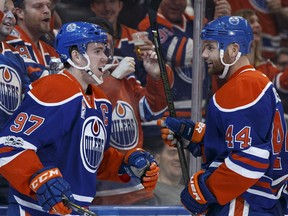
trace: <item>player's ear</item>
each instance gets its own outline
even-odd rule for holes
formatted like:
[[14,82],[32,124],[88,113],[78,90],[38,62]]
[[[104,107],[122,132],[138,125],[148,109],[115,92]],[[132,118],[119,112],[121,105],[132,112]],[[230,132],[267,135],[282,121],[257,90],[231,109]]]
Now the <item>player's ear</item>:
[[80,53],[76,50],[74,49],[72,50],[70,56],[71,54],[71,60],[75,63],[77,64],[75,65],[79,65],[81,60],[81,58]]
[[231,56],[232,58],[236,57],[240,49],[240,47],[238,43],[234,43],[232,44],[231,45],[231,50],[230,54],[231,52]]

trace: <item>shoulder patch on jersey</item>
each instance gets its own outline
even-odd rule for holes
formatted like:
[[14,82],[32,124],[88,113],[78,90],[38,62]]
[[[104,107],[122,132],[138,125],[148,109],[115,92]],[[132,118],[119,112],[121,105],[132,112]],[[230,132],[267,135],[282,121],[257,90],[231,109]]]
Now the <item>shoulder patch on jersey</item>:
[[243,72],[239,74],[233,78],[221,88],[217,91],[213,97],[213,101],[215,105],[221,108],[226,109],[232,109],[239,108],[243,106],[247,106],[250,104],[255,102],[260,99],[262,95],[272,83],[269,80],[266,75],[265,75],[259,71],[255,71],[249,70],[250,71]]

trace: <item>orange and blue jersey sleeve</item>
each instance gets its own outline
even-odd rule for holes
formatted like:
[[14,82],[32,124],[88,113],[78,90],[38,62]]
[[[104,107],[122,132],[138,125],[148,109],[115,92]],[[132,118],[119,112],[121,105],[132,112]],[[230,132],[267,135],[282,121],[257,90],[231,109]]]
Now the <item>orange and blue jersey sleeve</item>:
[[120,177],[119,179],[118,172],[119,168],[123,161],[124,155],[123,153],[122,153],[118,150],[112,147],[110,147],[105,151],[103,160],[102,160],[101,164],[97,173],[97,178],[101,180],[107,180],[121,182]]
[[[158,81],[153,80],[151,76],[147,75],[147,79],[146,86],[142,87],[139,81],[132,77],[128,78],[130,85],[133,89],[135,97],[139,102],[139,106],[140,114],[142,121],[149,121],[159,119],[164,113],[167,109],[167,104],[164,87],[163,81],[162,79],[156,80]],[[166,68],[168,80],[170,87],[172,87],[174,81],[174,77],[172,69],[167,65],[166,64]]]

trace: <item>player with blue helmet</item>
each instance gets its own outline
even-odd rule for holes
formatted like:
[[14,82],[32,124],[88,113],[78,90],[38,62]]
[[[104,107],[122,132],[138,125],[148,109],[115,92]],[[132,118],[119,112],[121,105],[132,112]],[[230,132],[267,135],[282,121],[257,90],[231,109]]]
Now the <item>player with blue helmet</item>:
[[193,174],[188,184],[181,193],[181,201],[186,208],[194,214],[205,213],[205,215],[222,216],[232,215],[237,216],[252,216],[259,215],[263,216],[284,215],[287,205],[282,193],[286,187],[286,179],[288,175],[288,156],[286,150],[286,126],[281,101],[273,85],[266,76],[251,65],[247,56],[249,52],[253,36],[252,30],[245,18],[234,16],[223,16],[206,24],[202,31],[201,37],[203,41],[203,51],[202,55],[208,66],[208,73],[213,76],[219,76],[226,81],[215,93],[209,102],[207,114],[206,123],[196,123],[186,120],[173,118],[159,119],[159,125],[163,126],[162,137],[167,144],[174,145],[175,133],[178,139],[182,139],[188,150],[195,156],[203,156],[202,169]]
[[101,70],[107,63],[109,56],[107,45],[107,35],[100,27],[94,24],[83,22],[73,22],[63,25],[56,38],[56,49],[59,54],[64,65],[64,69],[57,74],[50,75],[33,82],[21,105],[6,124],[0,134],[0,174],[9,181],[11,188],[11,196],[9,200],[8,215],[34,215],[41,216],[54,214],[59,215],[75,214],[67,203],[73,203],[81,207],[88,207],[96,194],[96,184],[98,179],[120,182],[128,182],[132,177],[140,180],[144,188],[155,187],[158,178],[159,168],[153,156],[142,149],[134,148],[124,154],[109,146],[112,117],[112,106],[106,95],[97,85],[101,83],[103,74]]
[[[216,20],[218,21],[208,23],[202,31],[201,36],[201,40],[209,40],[218,42],[218,48],[220,52],[220,57],[221,63],[225,66],[223,72],[219,77],[220,78],[224,79],[228,73],[229,67],[236,63],[236,62],[240,57],[241,55],[245,55],[251,52],[251,46],[253,39],[253,32],[250,25],[247,20],[243,18],[234,16],[230,17],[225,16],[220,18]],[[229,45],[234,43],[239,44],[239,51],[236,56],[234,61],[230,63],[224,62],[223,58],[226,49]]]
[[[103,80],[101,72],[101,68],[99,68],[99,75],[94,74],[91,69],[91,61],[86,52],[89,43],[97,43],[103,44],[103,50],[105,55],[109,58],[111,55],[111,48],[107,40],[107,35],[99,26],[84,22],[77,23],[67,23],[63,25],[63,26],[57,35],[56,40],[56,47],[57,51],[60,56],[62,63],[68,63],[75,68],[80,70],[84,70],[95,80],[97,84],[102,84]],[[80,54],[86,59],[86,64],[82,65],[84,66],[76,65],[71,59],[71,54],[70,47],[76,47]],[[85,35],[85,37],[82,36]]]

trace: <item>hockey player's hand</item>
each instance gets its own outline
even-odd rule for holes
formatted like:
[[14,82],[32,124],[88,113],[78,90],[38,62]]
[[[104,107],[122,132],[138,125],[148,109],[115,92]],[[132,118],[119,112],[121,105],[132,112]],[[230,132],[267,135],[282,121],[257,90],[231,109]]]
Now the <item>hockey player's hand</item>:
[[205,183],[206,180],[210,174],[211,173],[204,172],[204,170],[203,170],[196,172],[191,178],[189,183],[188,184],[183,190],[180,195],[181,201],[185,208],[189,209],[188,210],[194,214],[197,214],[205,212],[210,204],[212,203],[216,203],[217,201],[213,194],[210,192]]
[[148,152],[140,148],[136,148],[138,149],[133,149],[129,151],[125,154],[124,160],[120,167],[118,172],[119,176],[119,177],[123,182],[127,182],[131,179],[129,178],[132,177],[137,178],[141,180],[142,184],[146,190],[152,190],[155,188],[158,178],[159,172],[159,168],[153,156]]
[[70,184],[63,179],[59,169],[54,167],[46,167],[41,169],[36,173],[32,176],[29,187],[36,193],[36,197],[39,203],[42,207],[44,211],[48,212],[51,214],[60,214],[62,215],[69,214],[73,211],[70,208],[66,207],[62,201],[63,197],[70,200],[70,201],[75,202],[71,191],[70,190]]
[[150,50],[148,51],[143,53],[142,57],[143,59],[143,64],[147,73],[154,79],[152,80],[159,80],[161,77],[161,72],[160,70],[158,61],[156,52],[152,50]]
[[196,157],[201,155],[201,148],[200,144],[203,142],[203,138],[205,133],[206,126],[203,122],[199,122],[193,123],[195,122],[185,119],[180,119],[169,117],[165,118],[159,119],[158,118],[157,125],[162,127],[161,132],[164,143],[170,146],[174,146],[175,147],[177,142],[177,138],[182,143],[184,148],[186,148]]

